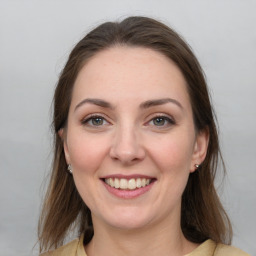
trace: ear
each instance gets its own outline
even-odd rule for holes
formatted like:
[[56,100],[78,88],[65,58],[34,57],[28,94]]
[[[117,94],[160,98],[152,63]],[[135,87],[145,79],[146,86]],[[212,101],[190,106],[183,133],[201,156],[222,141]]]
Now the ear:
[[58,132],[59,137],[61,138],[63,142],[63,146],[65,157],[67,164],[70,164],[70,159],[69,152],[67,144],[67,140],[64,129],[65,128],[61,128]]
[[191,163],[190,170],[191,173],[195,171],[197,169],[195,166],[196,164],[201,165],[204,160],[206,156],[208,147],[209,139],[209,133],[208,128],[197,133],[194,148],[192,159]]

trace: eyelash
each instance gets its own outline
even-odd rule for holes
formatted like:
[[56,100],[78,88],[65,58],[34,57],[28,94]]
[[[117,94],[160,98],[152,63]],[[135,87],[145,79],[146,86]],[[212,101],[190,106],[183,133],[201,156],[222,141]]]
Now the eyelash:
[[101,125],[94,125],[91,123],[90,125],[89,122],[90,122],[94,121],[92,120],[100,119],[104,122],[110,123],[106,120],[106,118],[101,115],[96,114],[92,114],[81,121],[82,125],[89,126],[94,128],[103,126],[105,124]]
[[170,126],[175,125],[176,123],[173,118],[171,118],[167,116],[159,114],[159,115],[154,116],[148,123],[149,125],[152,122],[154,122],[154,120],[160,119],[164,121],[164,124],[159,126],[155,124],[152,125],[158,128],[158,129],[162,129],[167,128]]
[[[88,126],[94,128],[99,128],[106,125],[110,124],[106,119],[104,116],[97,114],[92,114],[81,121],[81,124],[85,126]],[[152,125],[160,129],[166,128],[172,125],[175,125],[176,123],[173,119],[164,115],[162,115],[160,114],[155,116],[146,123],[148,127],[148,124],[149,126],[151,122],[154,122],[154,120],[160,119],[164,121],[164,124],[159,126],[155,124]],[[94,121],[92,120],[95,120],[98,119],[102,120],[103,123],[106,122],[109,124],[104,124],[94,125],[93,123],[89,123]],[[167,121],[167,125],[166,123]]]

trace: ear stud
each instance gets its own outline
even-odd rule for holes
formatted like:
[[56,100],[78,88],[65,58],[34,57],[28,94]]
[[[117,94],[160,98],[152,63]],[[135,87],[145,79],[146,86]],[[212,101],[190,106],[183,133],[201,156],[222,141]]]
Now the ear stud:
[[67,170],[68,170],[71,175],[72,173],[72,169],[71,164],[68,164]]
[[198,164],[196,164],[194,165],[197,170],[200,166],[199,164]]

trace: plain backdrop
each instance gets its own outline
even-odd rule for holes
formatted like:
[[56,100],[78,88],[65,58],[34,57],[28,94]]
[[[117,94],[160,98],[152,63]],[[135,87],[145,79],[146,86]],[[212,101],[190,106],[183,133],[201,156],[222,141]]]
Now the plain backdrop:
[[50,123],[52,94],[59,74],[73,45],[92,28],[104,21],[121,19],[130,15],[143,15],[157,18],[176,29],[189,43],[199,59],[206,74],[216,112],[219,120],[221,145],[226,163],[228,174],[219,190],[220,195],[233,223],[234,231],[233,244],[256,256],[256,86],[256,0],[219,0],[215,1],[199,0],[161,0],[108,0],[104,1],[68,0],[15,0],[0,0],[0,173],[0,256],[20,256],[37,255],[37,247],[33,248],[37,240],[36,234],[38,217],[44,188],[43,182],[48,173],[52,155]]

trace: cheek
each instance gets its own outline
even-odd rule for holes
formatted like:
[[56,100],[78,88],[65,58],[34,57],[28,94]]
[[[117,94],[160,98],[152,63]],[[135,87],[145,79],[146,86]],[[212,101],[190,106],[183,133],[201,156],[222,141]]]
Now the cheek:
[[190,172],[191,159],[192,155],[192,145],[187,136],[177,137],[167,138],[161,142],[161,148],[154,151],[154,162],[158,169],[161,173],[160,178],[163,183],[162,189],[163,195],[164,200],[170,200],[170,208],[181,200],[182,194],[186,186]]
[[69,139],[68,144],[69,153],[72,165],[74,170],[76,170],[80,172],[92,172],[98,168],[102,162],[104,157],[105,156],[108,149],[108,143],[105,138],[100,139],[98,135],[98,137],[85,135],[77,136],[77,134],[74,136],[71,135]]
[[188,137],[188,136],[181,135],[166,137],[154,142],[151,146],[151,153],[152,157],[161,170],[173,173],[176,171],[180,172],[183,171],[189,171],[192,156],[192,152],[193,146]]

